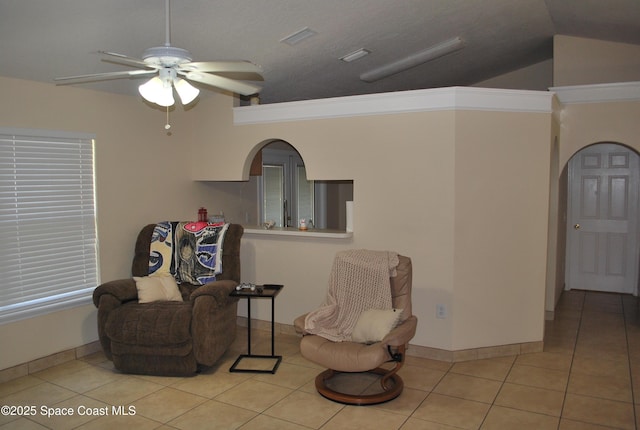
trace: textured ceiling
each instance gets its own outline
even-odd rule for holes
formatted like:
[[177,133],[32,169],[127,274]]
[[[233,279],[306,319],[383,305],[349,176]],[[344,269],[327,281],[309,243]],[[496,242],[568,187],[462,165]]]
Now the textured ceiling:
[[[260,99],[265,103],[456,85],[469,85],[552,57],[552,35],[559,34],[614,41],[640,45],[640,0],[267,0],[171,0],[171,45],[190,50],[195,61],[230,60],[249,60],[263,67],[265,79]],[[165,43],[164,0],[0,0],[0,75],[52,83],[55,77],[124,70],[128,67],[103,61],[97,51],[104,50],[139,58],[145,49]],[[374,83],[365,83],[358,78],[362,73],[457,36],[464,38],[466,46],[462,50]],[[134,95],[141,79],[121,79],[77,86]],[[305,26],[318,33],[293,47],[279,41]],[[344,63],[338,58],[359,48],[367,48],[372,54],[351,63]]]

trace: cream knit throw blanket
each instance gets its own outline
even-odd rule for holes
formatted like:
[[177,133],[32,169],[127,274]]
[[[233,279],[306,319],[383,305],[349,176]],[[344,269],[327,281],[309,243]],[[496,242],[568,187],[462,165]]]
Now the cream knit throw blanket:
[[339,252],[335,257],[329,281],[327,296],[323,305],[318,309],[309,313],[305,319],[305,331],[310,334],[315,334],[335,342],[349,341],[353,330],[361,313],[366,310],[373,309],[392,309],[392,301],[389,277],[395,276],[398,263],[398,254],[393,252],[360,250],[350,250]]

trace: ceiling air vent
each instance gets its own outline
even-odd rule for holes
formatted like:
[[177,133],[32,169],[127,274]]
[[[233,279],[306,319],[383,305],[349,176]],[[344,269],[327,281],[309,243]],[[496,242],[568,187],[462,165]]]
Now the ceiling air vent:
[[293,46],[317,34],[318,33],[307,27],[306,27],[280,40],[280,42]]

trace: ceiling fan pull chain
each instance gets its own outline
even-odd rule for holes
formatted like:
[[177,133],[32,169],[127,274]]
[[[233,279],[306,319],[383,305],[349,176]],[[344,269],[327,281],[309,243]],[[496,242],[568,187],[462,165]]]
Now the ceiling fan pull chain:
[[169,130],[171,127],[170,123],[169,122],[169,106],[167,106],[166,109],[166,119],[165,130]]

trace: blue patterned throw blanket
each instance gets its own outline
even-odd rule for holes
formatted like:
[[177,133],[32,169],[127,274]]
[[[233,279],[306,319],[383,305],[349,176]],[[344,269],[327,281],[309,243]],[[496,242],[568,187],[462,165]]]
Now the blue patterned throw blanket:
[[229,227],[228,223],[189,222],[172,222],[167,221],[156,224],[150,246],[149,274],[169,273],[175,277],[178,282],[186,282],[198,285],[203,285],[216,279],[216,275],[222,272],[222,247],[225,233]]

